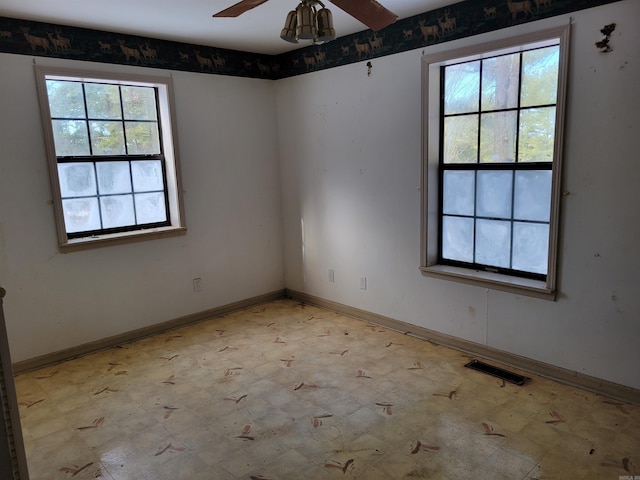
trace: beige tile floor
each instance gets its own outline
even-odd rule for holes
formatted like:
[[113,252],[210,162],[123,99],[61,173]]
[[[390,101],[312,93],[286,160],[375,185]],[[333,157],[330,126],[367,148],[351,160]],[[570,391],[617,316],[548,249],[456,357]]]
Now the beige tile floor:
[[469,355],[318,308],[284,299],[17,376],[16,381],[31,480],[68,478],[117,480],[338,479],[607,479],[616,480],[640,475],[640,408],[534,376],[522,388],[464,367]]

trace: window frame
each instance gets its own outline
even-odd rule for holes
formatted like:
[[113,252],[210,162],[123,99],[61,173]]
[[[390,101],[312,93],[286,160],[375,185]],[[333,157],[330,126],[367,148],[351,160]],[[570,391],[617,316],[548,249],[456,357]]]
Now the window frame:
[[[174,98],[172,77],[167,77],[51,67],[35,65],[36,82],[41,114],[52,197],[51,202],[53,206],[59,250],[63,253],[73,251],[185,234],[186,230],[178,151],[177,129],[174,113]],[[161,151],[164,158],[163,169],[166,193],[167,213],[167,224],[162,226],[143,226],[139,228],[109,233],[90,234],[86,236],[66,232],[58,167],[59,162],[56,154],[46,81],[51,79],[76,81],[89,83],[94,82],[111,84],[152,87],[156,89]],[[106,156],[94,155],[80,158],[80,162],[85,161],[104,160]],[[123,155],[122,159],[126,161],[140,160],[143,156]]]
[[[420,270],[423,275],[453,281],[555,301],[557,282],[557,266],[561,189],[562,158],[570,29],[569,24],[532,33],[518,34],[505,38],[447,50],[422,56],[422,163],[421,186],[421,245]],[[453,64],[527,50],[534,46],[541,46],[559,43],[558,85],[556,109],[554,150],[552,165],[551,206],[549,228],[548,266],[546,280],[541,280],[498,273],[460,266],[446,265],[439,262],[440,248],[441,185],[440,174],[440,135],[442,127],[441,118],[441,67]]]

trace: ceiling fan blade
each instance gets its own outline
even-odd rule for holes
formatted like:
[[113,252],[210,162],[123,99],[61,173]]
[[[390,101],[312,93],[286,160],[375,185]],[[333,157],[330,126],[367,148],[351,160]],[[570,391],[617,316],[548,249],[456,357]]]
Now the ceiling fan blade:
[[249,10],[254,8],[266,2],[268,0],[241,0],[241,1],[213,15],[213,17],[237,17]]
[[364,24],[372,30],[377,31],[393,23],[398,19],[397,15],[387,9],[375,0],[329,0],[334,4]]

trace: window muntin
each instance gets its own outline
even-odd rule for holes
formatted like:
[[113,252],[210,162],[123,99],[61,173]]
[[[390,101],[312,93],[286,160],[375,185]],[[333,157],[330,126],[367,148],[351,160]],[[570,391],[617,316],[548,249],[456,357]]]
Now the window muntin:
[[440,174],[441,178],[440,263],[468,267],[544,280],[547,272],[548,240],[551,204],[551,173],[554,144],[559,52],[558,44],[535,49],[441,66],[442,114]]
[[65,250],[113,242],[120,243],[138,238],[150,238],[184,232],[184,217],[179,184],[180,179],[175,142],[175,128],[172,116],[172,83],[170,78],[114,74],[59,69],[35,66],[48,156],[59,243]]
[[[463,46],[446,49],[423,57],[423,142],[421,248],[420,269],[423,275],[548,299],[554,299],[556,286],[562,151],[568,62],[569,25],[506,37],[502,34],[486,35],[496,38],[485,43],[460,41]],[[529,56],[534,65],[547,65],[542,61],[534,62],[536,53],[548,47],[558,47],[556,78],[542,84],[532,80],[538,72],[536,68],[519,66]],[[511,204],[495,204],[496,195],[484,196],[480,207],[489,216],[476,218],[477,195],[495,183],[506,185],[511,178]],[[450,84],[464,86],[449,92],[447,97],[457,99],[445,107],[445,80],[442,68],[452,66]],[[503,266],[477,264],[476,244],[485,249],[480,255],[482,263],[489,261]],[[490,69],[499,69],[508,75],[495,78]],[[494,141],[495,131],[501,132],[499,143]],[[506,244],[509,250],[507,256],[502,250]],[[459,260],[447,261],[449,255]],[[448,237],[442,237],[446,228]],[[478,189],[478,177],[482,183]]]
[[65,227],[69,239],[93,235],[168,225],[166,185],[163,169],[164,160],[161,147],[156,88],[152,87],[108,84],[73,80],[47,79],[46,86],[53,133]]

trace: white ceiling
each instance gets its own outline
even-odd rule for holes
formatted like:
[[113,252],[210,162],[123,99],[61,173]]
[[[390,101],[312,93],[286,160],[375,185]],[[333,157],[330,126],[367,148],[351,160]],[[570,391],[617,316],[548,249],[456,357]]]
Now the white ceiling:
[[[277,54],[307,46],[307,42],[296,44],[287,43],[279,38],[287,13],[298,5],[298,0],[271,0],[235,18],[211,18],[213,14],[238,2],[238,0],[13,0],[0,0],[0,16],[122,33],[195,44],[266,54]],[[456,2],[452,0],[378,0],[387,8],[398,15],[402,19]],[[324,3],[333,13],[334,26],[339,37],[367,29],[368,28],[329,2]]]

